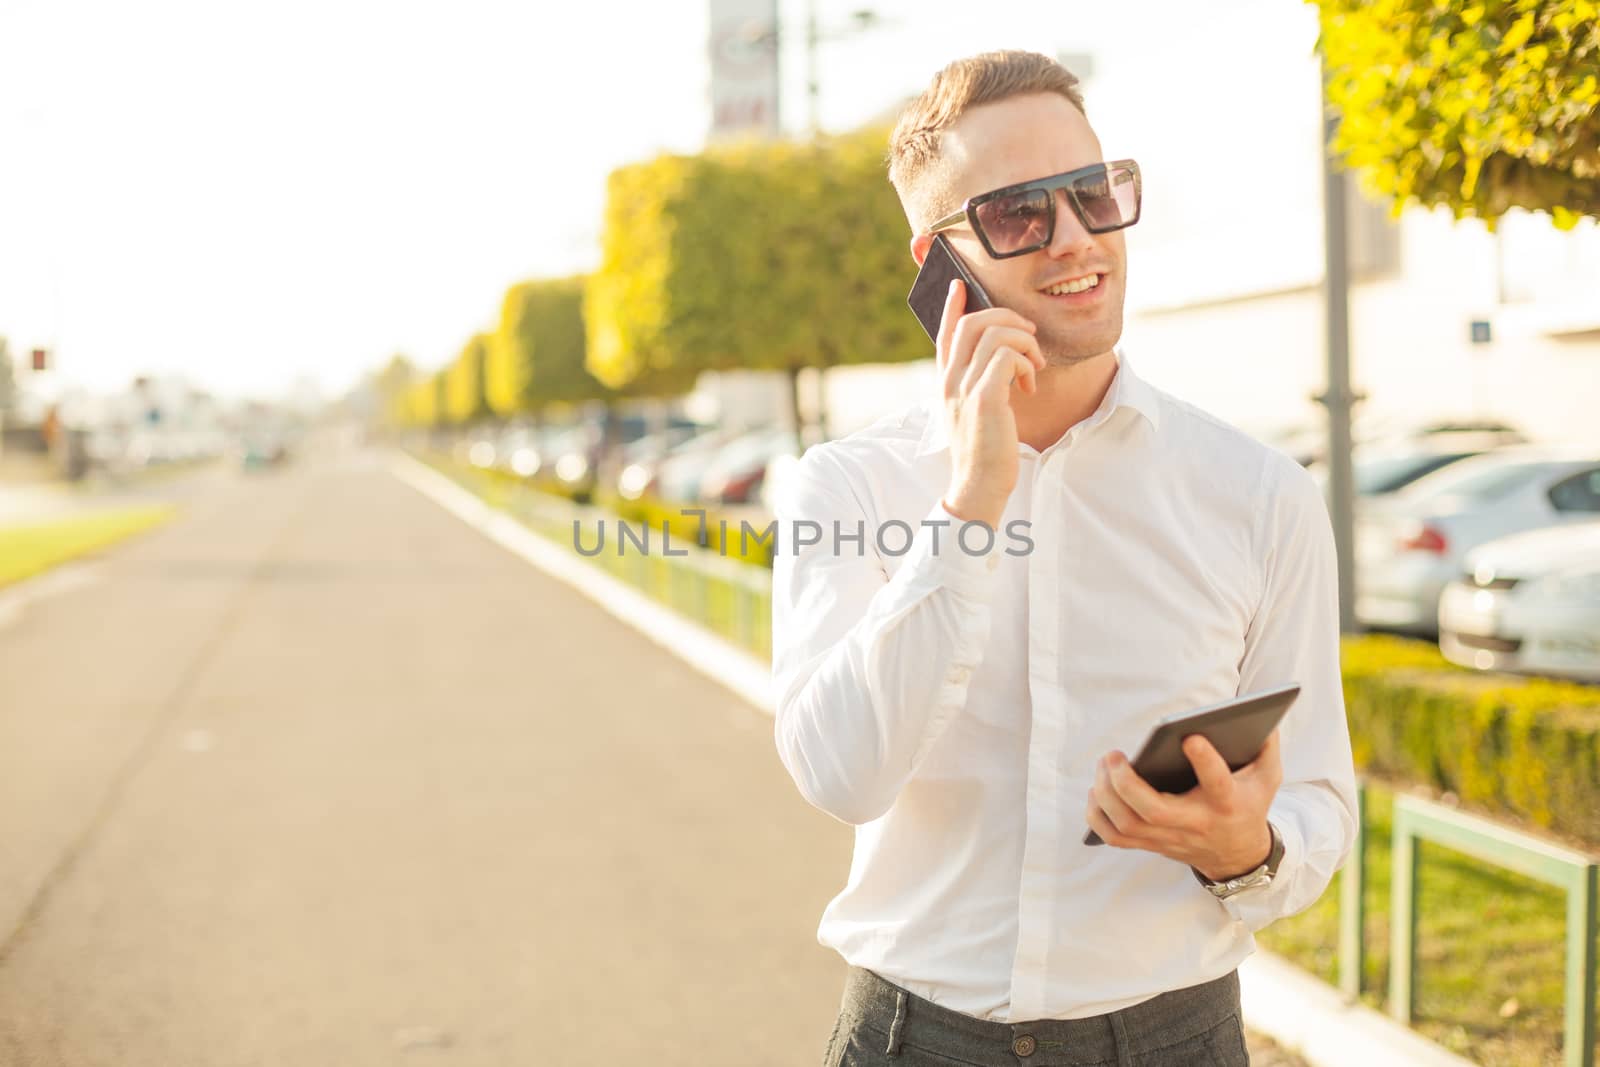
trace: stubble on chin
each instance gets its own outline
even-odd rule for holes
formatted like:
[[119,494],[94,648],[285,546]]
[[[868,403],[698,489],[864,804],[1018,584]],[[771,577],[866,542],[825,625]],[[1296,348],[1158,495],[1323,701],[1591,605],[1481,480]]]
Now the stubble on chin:
[[1086,362],[1111,350],[1120,339],[1121,323],[1119,315],[1112,329],[1098,323],[1092,331],[1092,336],[1087,336],[1082,332],[1042,326],[1038,334],[1041,351],[1049,367],[1069,367]]

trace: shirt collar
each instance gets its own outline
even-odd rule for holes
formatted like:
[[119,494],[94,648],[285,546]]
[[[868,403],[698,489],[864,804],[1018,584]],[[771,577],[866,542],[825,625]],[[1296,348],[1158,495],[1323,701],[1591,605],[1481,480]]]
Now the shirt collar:
[[[1135,372],[1124,350],[1119,347],[1113,350],[1118,369],[1104,398],[1094,414],[1084,421],[1084,425],[1091,425],[1105,420],[1122,407],[1131,408],[1148,421],[1153,431],[1160,431],[1160,402],[1155,390]],[[927,406],[928,414],[916,454],[920,456],[940,451],[948,447],[948,428],[945,423],[946,414],[941,404],[931,401]]]

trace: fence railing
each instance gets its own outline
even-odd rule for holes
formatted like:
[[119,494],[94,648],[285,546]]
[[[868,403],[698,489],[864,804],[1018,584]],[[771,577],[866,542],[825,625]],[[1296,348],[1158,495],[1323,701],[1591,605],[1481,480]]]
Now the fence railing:
[[[1423,842],[1436,844],[1565,890],[1567,897],[1563,1057],[1564,1067],[1593,1067],[1596,1005],[1597,863],[1592,857],[1414,796],[1397,793],[1394,799],[1392,861],[1389,996],[1390,1014],[1408,1025],[1414,1013],[1415,971],[1418,923],[1418,870]],[[1358,994],[1359,976],[1360,956],[1341,960],[1341,986]],[[1351,882],[1361,882],[1360,861]],[[1346,949],[1347,937],[1341,935],[1341,950]]]

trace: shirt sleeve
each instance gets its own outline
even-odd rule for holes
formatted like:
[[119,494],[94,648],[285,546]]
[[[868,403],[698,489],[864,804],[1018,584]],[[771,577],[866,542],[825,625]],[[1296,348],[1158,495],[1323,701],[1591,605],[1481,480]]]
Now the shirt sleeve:
[[[916,524],[886,520],[879,529],[852,489],[846,471],[827,445],[809,450],[774,504],[778,527],[773,582],[773,668],[776,699],[774,733],[779,756],[806,801],[844,822],[858,826],[885,815],[933,745],[965,704],[968,682],[980,662],[987,639],[999,539],[987,540],[986,552],[969,552],[956,535],[963,523],[938,503]],[[900,566],[890,579],[882,553],[906,546]]]
[[1337,563],[1329,514],[1314,480],[1290,459],[1273,455],[1267,488],[1258,517],[1258,553],[1263,565],[1260,601],[1247,634],[1240,674],[1241,694],[1296,681],[1303,688],[1279,727],[1284,779],[1268,815],[1284,840],[1284,856],[1270,886],[1244,891],[1222,902],[1231,915],[1253,931],[1308,907],[1322,895],[1353,846],[1357,823],[1355,779],[1341,678]]

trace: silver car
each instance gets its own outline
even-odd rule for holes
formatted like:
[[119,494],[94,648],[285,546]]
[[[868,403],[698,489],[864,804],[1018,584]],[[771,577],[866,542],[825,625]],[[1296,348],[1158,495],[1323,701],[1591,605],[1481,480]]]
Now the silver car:
[[1600,683],[1600,520],[1528,532],[1485,544],[1466,556],[1466,573],[1446,587],[1439,608],[1440,647],[1445,656],[1458,664],[1481,669],[1550,675]]
[[1357,527],[1356,618],[1366,626],[1432,636],[1437,633],[1439,599],[1446,585],[1460,574],[1466,554],[1479,545],[1515,533],[1594,517],[1600,510],[1600,452],[1520,446],[1462,460],[1421,479],[1381,503],[1365,499]]

